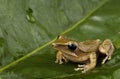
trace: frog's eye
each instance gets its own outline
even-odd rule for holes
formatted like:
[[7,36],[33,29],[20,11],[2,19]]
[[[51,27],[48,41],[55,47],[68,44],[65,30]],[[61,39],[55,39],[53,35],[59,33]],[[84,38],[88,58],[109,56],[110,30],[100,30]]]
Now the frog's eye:
[[68,46],[69,49],[74,51],[77,47],[77,45],[75,44],[69,43]]

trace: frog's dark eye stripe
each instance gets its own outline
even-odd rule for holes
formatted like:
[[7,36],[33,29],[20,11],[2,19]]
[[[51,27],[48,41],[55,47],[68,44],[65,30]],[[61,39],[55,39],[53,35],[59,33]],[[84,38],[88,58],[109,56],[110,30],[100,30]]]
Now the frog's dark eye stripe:
[[74,51],[77,47],[77,45],[73,44],[70,43],[69,45],[68,43],[68,47],[69,49]]

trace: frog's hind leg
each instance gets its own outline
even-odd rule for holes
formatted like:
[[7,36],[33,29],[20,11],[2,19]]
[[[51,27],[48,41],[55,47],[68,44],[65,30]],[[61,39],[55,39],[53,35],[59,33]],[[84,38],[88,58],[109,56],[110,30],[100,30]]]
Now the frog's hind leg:
[[81,70],[82,70],[82,73],[85,73],[90,70],[94,68],[95,68],[96,64],[97,56],[96,57],[96,52],[91,52],[89,59],[90,59],[90,62],[83,65],[78,65],[78,68],[73,69],[76,71]]
[[107,39],[103,41],[103,42],[99,47],[100,54],[101,53],[106,55],[106,56],[103,60],[101,64],[103,64],[108,60],[110,60],[112,55],[114,51],[114,47],[111,40]]

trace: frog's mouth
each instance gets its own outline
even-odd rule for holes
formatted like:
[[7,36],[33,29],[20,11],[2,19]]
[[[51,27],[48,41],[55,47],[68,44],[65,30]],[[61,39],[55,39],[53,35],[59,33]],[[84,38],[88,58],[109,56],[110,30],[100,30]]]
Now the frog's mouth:
[[62,44],[60,44],[56,43],[58,44],[54,43],[52,43],[52,47],[57,50],[61,50],[65,48],[62,48],[66,46]]
[[68,43],[52,43],[52,46],[61,45],[68,45]]
[[52,43],[52,47],[55,48],[57,48],[59,46],[66,46],[68,44],[66,43]]
[[56,47],[57,45],[58,44],[52,43],[52,47]]

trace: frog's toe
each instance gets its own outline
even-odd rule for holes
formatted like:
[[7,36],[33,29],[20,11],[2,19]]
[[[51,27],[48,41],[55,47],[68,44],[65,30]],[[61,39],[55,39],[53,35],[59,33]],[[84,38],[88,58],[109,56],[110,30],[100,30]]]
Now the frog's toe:
[[111,56],[110,57],[109,55],[108,60],[111,60]]
[[57,59],[56,61],[53,62],[58,63]]
[[86,69],[86,65],[78,65],[78,68],[74,68],[75,71],[79,71],[80,70],[85,71]]
[[88,71],[84,70],[83,69],[82,73],[86,73]]
[[111,56],[106,56],[103,60],[101,64],[105,64],[106,61],[111,59]]
[[78,65],[79,68],[87,66],[85,65]]
[[84,66],[83,68],[74,68],[75,71],[83,70],[80,72],[85,73],[87,72],[87,68],[86,70]]
[[84,68],[74,68],[75,71],[84,70]]
[[106,60],[105,58],[101,63],[101,64],[105,64]]
[[60,61],[59,64],[63,64],[63,61]]
[[79,68],[74,68],[75,71],[79,71]]
[[59,60],[56,60],[55,63],[63,64],[63,61]]

